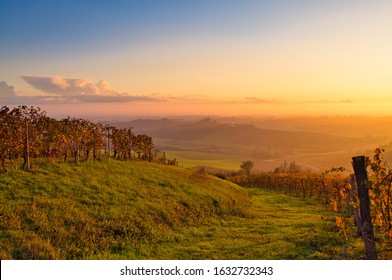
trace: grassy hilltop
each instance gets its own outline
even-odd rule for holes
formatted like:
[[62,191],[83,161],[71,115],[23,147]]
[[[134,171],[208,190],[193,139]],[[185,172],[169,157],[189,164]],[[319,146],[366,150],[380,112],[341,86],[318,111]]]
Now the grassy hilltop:
[[362,258],[364,254],[345,243],[332,221],[322,220],[322,206],[316,201],[260,189],[244,189],[227,181],[187,169],[144,162],[106,159],[102,161],[74,164],[55,163],[47,161],[34,161],[35,166],[31,172],[13,170],[0,174],[0,259],[323,259]]
[[184,227],[197,226],[211,223],[220,218],[235,215],[244,216],[250,204],[249,198],[245,191],[236,185],[184,169],[141,162],[123,162],[112,160],[106,160],[102,162],[87,162],[80,164],[55,164],[42,162],[33,172],[27,172],[14,170],[0,175],[0,201],[1,219],[0,224],[1,236],[0,255],[1,259],[15,258],[22,259],[136,258],[145,257],[146,251],[154,247],[157,243],[176,239]]

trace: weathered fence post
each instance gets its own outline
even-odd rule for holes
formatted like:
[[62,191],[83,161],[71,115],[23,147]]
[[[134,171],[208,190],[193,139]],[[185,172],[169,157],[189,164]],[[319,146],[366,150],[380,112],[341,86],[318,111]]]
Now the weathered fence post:
[[24,153],[23,158],[24,156],[23,170],[28,171],[29,171],[30,165],[30,156],[29,151],[30,153],[29,132],[29,125],[27,117],[25,117],[25,129],[24,149]]
[[[107,127],[107,149],[108,153],[107,157],[111,158],[110,157],[110,127]],[[105,157],[106,155],[106,147],[105,149]]]
[[351,190],[348,192],[347,197],[347,203],[351,213],[354,217],[355,224],[357,228],[357,234],[360,236],[362,236],[362,226],[360,214],[359,215],[358,209],[355,208],[352,204],[355,194],[357,191],[356,183],[355,180],[355,176],[354,174],[350,174],[350,180]]
[[377,258],[375,242],[373,227],[371,220],[370,209],[370,200],[367,186],[368,180],[364,156],[358,156],[352,158],[353,162],[352,163],[354,169],[358,191],[358,196],[360,204],[360,210],[362,229],[362,235],[365,247],[365,252],[367,259],[372,260],[376,260]]

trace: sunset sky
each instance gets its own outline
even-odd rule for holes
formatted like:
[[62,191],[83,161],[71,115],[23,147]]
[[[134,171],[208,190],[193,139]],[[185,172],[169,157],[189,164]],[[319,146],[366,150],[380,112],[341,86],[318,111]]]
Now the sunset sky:
[[190,1],[182,0],[54,1],[10,1],[0,0],[0,105],[29,105],[40,106],[52,115],[152,116],[177,115],[318,115],[365,114],[392,115],[392,1],[332,0],[319,1],[291,0],[238,0]]

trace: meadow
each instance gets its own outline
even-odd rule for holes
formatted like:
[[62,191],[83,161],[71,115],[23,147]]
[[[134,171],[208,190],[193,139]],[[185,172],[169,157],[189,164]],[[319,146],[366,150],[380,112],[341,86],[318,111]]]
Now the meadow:
[[105,159],[101,161],[66,164],[48,160],[35,160],[29,173],[14,168],[0,175],[0,214],[0,259],[7,259],[348,259],[364,257],[360,244],[347,244],[335,226],[333,217],[324,217],[324,208],[319,202],[259,189],[245,189],[227,181],[208,175],[202,171],[194,171],[184,168],[145,162]]

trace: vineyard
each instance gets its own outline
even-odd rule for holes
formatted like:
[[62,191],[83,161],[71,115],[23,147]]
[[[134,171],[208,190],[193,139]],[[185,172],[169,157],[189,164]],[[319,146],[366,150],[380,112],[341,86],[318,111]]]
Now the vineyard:
[[[367,258],[392,259],[392,170],[383,158],[383,149],[377,148],[372,158],[364,158],[364,173],[361,181],[354,165],[355,175],[343,168],[333,168],[322,173],[304,172],[296,168],[282,169],[277,169],[273,172],[251,172],[252,164],[247,167],[244,163],[241,167],[245,172],[235,172],[228,178],[225,174],[222,178],[246,188],[258,188],[300,197],[322,203],[325,207],[324,219],[329,220],[333,219],[347,245],[352,239],[363,238]],[[42,164],[42,159],[54,159],[64,163],[71,162],[78,163],[82,161],[101,161],[105,158],[112,158],[124,161],[132,160],[163,163],[176,166],[176,160],[172,161],[166,159],[165,154],[160,155],[153,150],[154,146],[152,138],[146,135],[139,135],[134,133],[131,128],[118,128],[111,126],[106,126],[83,119],[68,117],[59,121],[49,117],[39,108],[20,106],[11,109],[5,106],[0,109],[0,172],[5,173],[9,169],[14,170],[21,169],[27,171],[32,169],[31,159],[36,159],[38,164]],[[365,207],[362,200],[361,189],[365,189],[365,199],[368,203],[369,213],[364,213]],[[196,172],[190,180],[206,178],[206,172]],[[369,246],[374,248],[373,256],[368,256]],[[156,186],[166,186],[166,183],[157,182]],[[215,180],[211,185],[218,184]]]
[[[325,217],[332,217],[336,220],[336,225],[340,230],[343,237],[348,243],[350,239],[359,237],[363,238],[365,245],[369,243],[377,243],[379,255],[383,258],[392,259],[392,199],[391,201],[392,171],[383,159],[383,154],[384,150],[377,148],[372,159],[366,157],[366,168],[370,170],[370,175],[366,182],[366,188],[368,192],[370,204],[371,220],[370,226],[361,220],[361,214],[362,206],[359,201],[358,196],[358,181],[353,173],[348,176],[348,171],[343,168],[333,168],[320,174],[305,172],[283,173],[273,173],[257,172],[247,175],[238,175],[230,177],[231,181],[243,187],[253,187],[282,192],[288,194],[310,199],[316,199],[325,205]],[[375,237],[370,238],[366,234],[366,230],[374,231]]]
[[128,159],[136,159],[148,161],[152,161],[154,157],[153,152],[153,143],[152,138],[146,135],[137,135],[133,133],[131,128],[119,128],[108,126],[104,126],[99,123],[94,123],[88,120],[77,118],[66,118],[59,121],[49,117],[39,108],[21,106],[11,109],[5,106],[0,109],[0,169],[4,172],[7,168],[7,162],[12,162],[16,159],[23,158],[23,162],[22,169],[29,171],[31,158],[61,158],[66,163],[70,157],[76,163],[82,160],[85,161],[91,159],[95,160],[103,155],[112,156],[115,158]]

